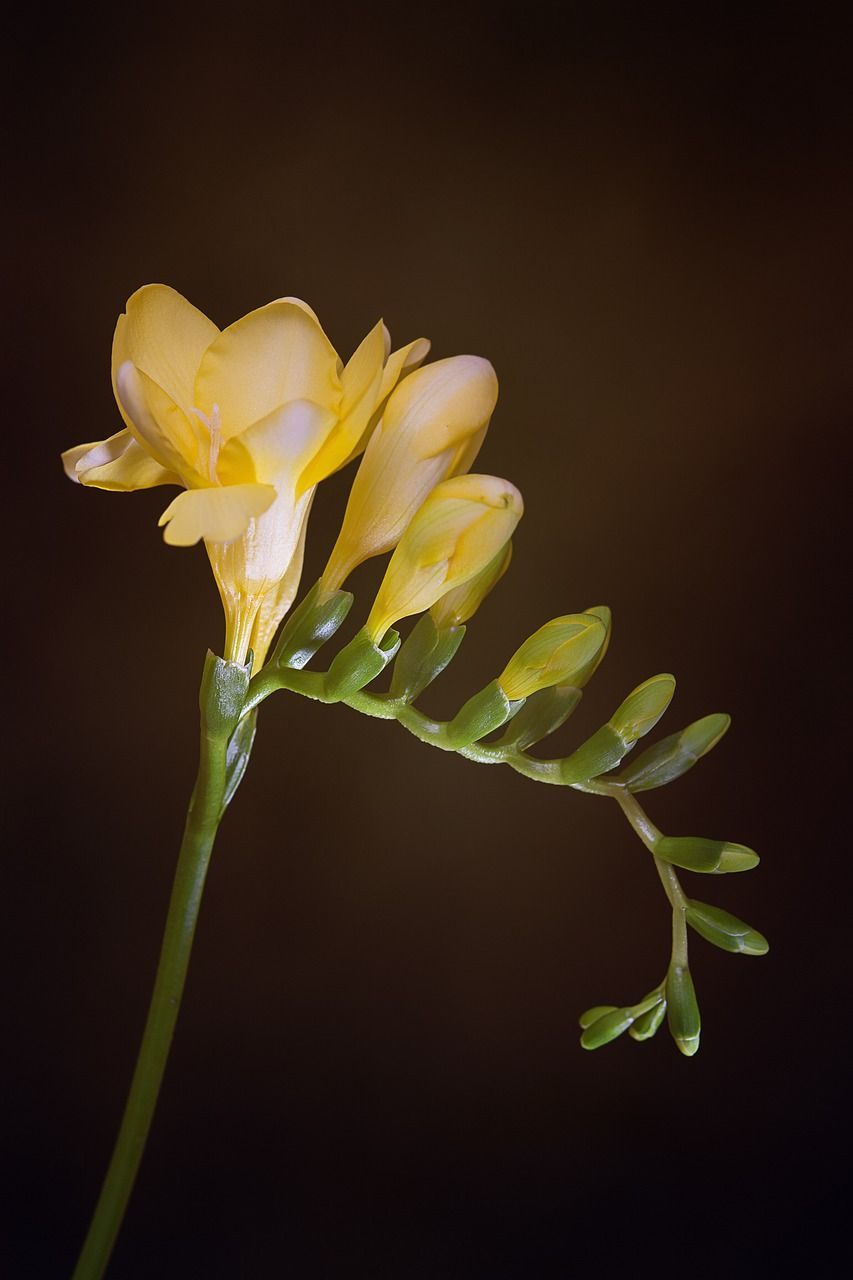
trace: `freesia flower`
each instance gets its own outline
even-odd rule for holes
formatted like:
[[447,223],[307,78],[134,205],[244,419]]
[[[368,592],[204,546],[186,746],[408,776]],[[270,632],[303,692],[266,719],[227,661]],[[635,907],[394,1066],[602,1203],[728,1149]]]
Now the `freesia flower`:
[[371,436],[354,480],[341,530],[322,578],[324,590],[329,593],[339,588],[352,571],[365,560],[392,550],[431,491],[443,480],[467,472],[477,457],[498,397],[498,381],[492,365],[480,356],[462,355],[440,360],[411,374],[389,400],[381,420]]
[[469,581],[503,552],[523,513],[523,500],[517,488],[509,482],[490,475],[464,475],[453,477],[437,485],[415,515],[402,537],[390,561],[366,624],[366,631],[378,643],[390,626],[402,618],[427,610],[446,593]]
[[222,331],[172,288],[151,284],[134,293],[116,327],[112,359],[113,388],[125,428],[106,440],[78,446],[62,454],[67,475],[86,486],[123,491],[169,484],[184,488],[160,516],[166,542],[186,546],[205,541],[226,614],[226,656],[242,662],[251,646],[259,667],[275,630],[297,592],[307,518],[316,484],[362,451],[384,403],[398,381],[425,358],[430,345],[422,338],[391,354],[388,332],[379,321],[344,366],[311,309],[296,298],[279,299],[249,314]]

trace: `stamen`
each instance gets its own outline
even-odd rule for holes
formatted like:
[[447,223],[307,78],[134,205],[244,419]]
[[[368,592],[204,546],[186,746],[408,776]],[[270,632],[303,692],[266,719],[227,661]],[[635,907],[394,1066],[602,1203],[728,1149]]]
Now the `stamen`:
[[209,436],[209,449],[207,461],[207,467],[208,477],[213,484],[218,484],[217,468],[219,455],[222,444],[220,408],[215,402],[209,417],[196,407],[192,407],[192,411],[207,429]]

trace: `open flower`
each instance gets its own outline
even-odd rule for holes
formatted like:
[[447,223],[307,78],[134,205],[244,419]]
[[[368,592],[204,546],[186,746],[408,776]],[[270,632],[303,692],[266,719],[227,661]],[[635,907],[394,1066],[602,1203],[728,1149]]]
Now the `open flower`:
[[160,516],[166,542],[186,546],[204,540],[226,613],[226,655],[242,662],[251,645],[259,666],[279,623],[297,591],[307,521],[315,485],[361,451],[395,383],[424,358],[430,346],[423,338],[391,354],[388,332],[379,321],[344,366],[311,309],[296,298],[279,299],[251,313],[221,331],[177,292],[163,285],[149,285],[133,294],[115,330],[112,361],[113,389],[126,427],[105,441],[77,446],[62,455],[67,475],[86,486],[124,491],[170,483],[184,488]]

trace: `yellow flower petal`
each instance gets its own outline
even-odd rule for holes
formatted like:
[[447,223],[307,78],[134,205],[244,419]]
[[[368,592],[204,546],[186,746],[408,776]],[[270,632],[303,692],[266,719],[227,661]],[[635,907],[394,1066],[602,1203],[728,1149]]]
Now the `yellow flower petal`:
[[294,400],[282,406],[226,443],[221,453],[218,473],[221,480],[226,483],[239,474],[245,474],[246,460],[250,460],[255,479],[281,487],[287,486],[295,490],[299,475],[324,444],[337,421],[334,412],[308,400]]
[[396,620],[430,608],[441,596],[479,574],[495,557],[510,539],[523,512],[521,493],[510,483],[493,476],[467,475],[448,479],[436,487],[415,515],[391,558],[366,625],[373,640],[379,640]]
[[379,423],[382,412],[389,396],[400,380],[419,366],[429,353],[431,344],[428,339],[420,338],[395,351],[390,353],[390,334],[383,324],[383,334],[386,358],[374,411],[349,454],[339,466],[345,466],[364,451],[371,436]]
[[163,389],[130,361],[126,361],[117,369],[115,377],[118,402],[123,408],[132,433],[163,467],[180,475],[185,484],[200,484],[207,482],[205,452],[200,439],[202,433],[207,434],[201,423],[194,424]]
[[78,446],[64,452],[62,458],[66,475],[78,483],[107,490],[128,491],[165,484],[181,484],[179,475],[165,469],[138,442],[128,429],[124,429],[106,440]]
[[281,622],[289,610],[297,594],[302,573],[308,520],[313,493],[304,508],[301,517],[301,525],[298,542],[286,572],[263,597],[255,621],[251,636],[250,645],[254,654],[254,671],[259,670],[265,660],[270,645]]
[[245,533],[251,521],[259,516],[271,506],[276,496],[273,486],[260,484],[245,484],[188,490],[178,495],[164,511],[158,523],[165,527],[164,540],[171,545],[190,546],[203,539],[213,542],[229,543]]
[[419,338],[388,355],[384,366],[379,399],[384,400],[388,397],[402,377],[421,365],[431,349],[431,342],[425,338]]
[[320,451],[312,458],[299,480],[299,491],[304,492],[330,475],[349,460],[364,434],[377,406],[385,356],[385,325],[380,321],[367,335],[342,371],[341,379],[342,395],[339,420]]
[[119,367],[129,360],[188,415],[195,403],[195,379],[204,353],[219,334],[218,327],[173,289],[161,284],[152,284],[139,289],[126,303],[126,314],[119,318],[114,338],[112,363],[114,388]]
[[497,399],[497,379],[490,362],[475,356],[459,356],[443,360],[410,373],[391,395],[380,423],[370,439],[352,487],[341,531],[323,577],[328,590],[336,589],[362,560],[389,551],[398,541],[415,513],[437,483],[471,465],[481,444]]
[[218,405],[223,440],[235,436],[290,401],[305,399],[337,412],[341,396],[337,355],[313,314],[303,304],[287,300],[280,300],[254,311],[225,329],[204,353],[196,378],[194,404],[209,416]]

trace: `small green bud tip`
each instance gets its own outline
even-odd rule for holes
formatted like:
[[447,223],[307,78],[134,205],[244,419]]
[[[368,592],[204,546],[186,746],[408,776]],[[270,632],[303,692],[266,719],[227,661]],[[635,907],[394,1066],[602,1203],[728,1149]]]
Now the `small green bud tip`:
[[675,1040],[676,1044],[681,1053],[688,1057],[692,1057],[698,1052],[700,1045],[700,1034],[686,1038],[676,1037]]
[[606,1014],[616,1011],[617,1006],[602,1005],[592,1007],[580,1015],[579,1022],[580,1027],[585,1029],[600,1018]]
[[634,1020],[633,1008],[615,1008],[602,1015],[588,1025],[581,1036],[580,1042],[583,1049],[592,1050],[600,1047],[615,1039],[631,1026]]

